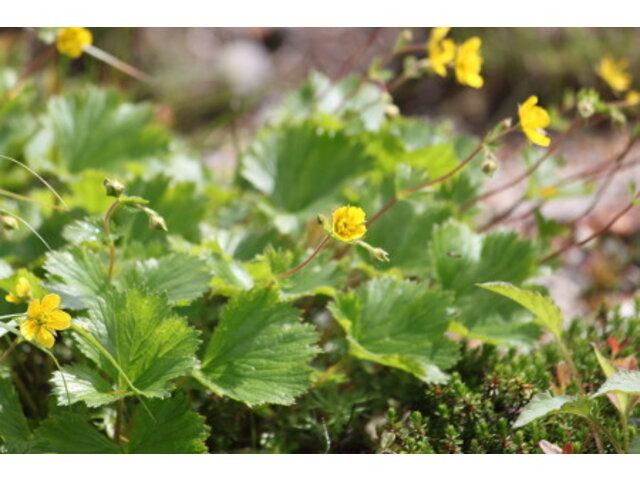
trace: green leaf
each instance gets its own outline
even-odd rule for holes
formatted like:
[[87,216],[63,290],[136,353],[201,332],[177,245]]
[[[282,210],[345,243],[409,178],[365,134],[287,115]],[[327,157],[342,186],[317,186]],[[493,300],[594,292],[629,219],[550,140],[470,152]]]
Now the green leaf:
[[204,418],[190,409],[188,398],[182,394],[166,400],[152,400],[148,402],[148,407],[152,414],[153,419],[141,404],[135,410],[132,421],[134,426],[129,441],[125,448],[128,453],[143,454],[183,454],[208,453],[205,443],[210,429],[204,424]]
[[513,425],[516,428],[521,427],[536,419],[550,415],[568,413],[586,416],[588,412],[585,408],[584,404],[576,396],[552,396],[547,392],[536,394],[532,399],[524,408]]
[[31,432],[17,395],[9,378],[4,378],[0,377],[0,434],[9,450],[16,453],[28,451],[28,447],[31,436]]
[[398,280],[392,277],[379,277],[368,282],[352,292],[339,295],[329,308],[346,333],[352,355],[406,371],[425,381],[440,383],[445,382],[448,377],[442,370],[453,366],[458,358],[458,345],[444,336],[449,324],[449,317],[447,310],[451,304],[451,296],[436,289],[430,289],[424,284]]
[[77,454],[110,454],[121,453],[121,449],[94,427],[89,421],[85,412],[79,412],[67,410],[58,413],[54,413],[42,423],[35,433],[37,438],[40,442],[42,451],[46,453]]
[[47,120],[53,133],[60,159],[70,172],[78,172],[84,169],[95,168],[114,171],[127,161],[139,161],[167,153],[168,137],[164,129],[152,123],[153,111],[150,106],[124,103],[117,91],[94,88],[83,90],[75,90],[63,96],[52,98],[49,103]]
[[136,262],[135,267],[128,272],[125,284],[129,286],[140,286],[152,293],[165,294],[171,303],[188,301],[198,298],[208,289],[209,282],[212,276],[203,267],[203,261],[196,257],[178,253],[174,253],[157,259],[152,259]]
[[561,338],[562,334],[563,317],[559,308],[554,304],[552,300],[536,292],[524,290],[505,282],[492,282],[478,285],[480,287],[494,292],[509,298],[518,303],[535,315],[534,321],[542,327],[551,331],[557,338]]
[[[608,378],[615,374],[617,370],[613,363],[601,353],[595,344],[592,344],[593,349],[599,364],[604,374]],[[619,393],[615,394],[611,394],[614,396],[608,398],[623,415],[625,415],[629,406],[630,397],[626,394]]]
[[[376,262],[376,267],[380,269],[401,268],[408,275],[425,275],[431,271],[429,257],[426,253],[434,227],[451,216],[453,212],[450,206],[435,202],[401,200],[371,226],[367,233],[366,241],[372,245],[388,252],[390,261],[383,264]],[[369,253],[363,250],[362,254],[369,258]]]
[[288,213],[300,212],[322,201],[328,205],[335,197],[335,193],[349,180],[369,167],[373,160],[365,151],[365,146],[341,131],[327,131],[311,120],[300,124],[288,125],[267,128],[261,132],[255,142],[242,158],[241,175],[257,189],[267,195],[272,204],[277,208]]
[[318,350],[314,344],[318,339],[318,335],[311,326],[301,324],[297,311],[289,304],[278,301],[277,291],[268,289],[253,289],[238,294],[226,306],[216,329],[203,355],[201,369],[195,374],[199,381],[216,393],[253,405],[265,403],[292,404],[296,396],[305,392],[311,384],[312,369],[308,364]]
[[608,393],[640,395],[640,371],[634,370],[620,370],[607,378],[605,382],[592,397],[596,397]]
[[116,387],[97,372],[86,365],[78,364],[67,366],[54,373],[51,381],[54,387],[53,392],[57,399],[59,405],[68,405],[82,401],[90,407],[98,407],[118,400],[132,393],[117,391]]
[[84,248],[75,248],[69,251],[53,251],[47,253],[44,268],[48,273],[48,280],[44,286],[49,290],[60,295],[64,306],[74,309],[83,309],[94,303],[97,297],[108,286],[107,271],[108,257],[95,251]]
[[128,453],[137,454],[153,454],[207,453],[205,442],[209,430],[201,416],[191,410],[188,400],[183,394],[166,400],[153,399],[147,402],[147,407],[153,416],[152,418],[143,405],[137,405],[131,421],[132,427],[129,437],[129,442],[119,446],[97,429],[90,421],[85,409],[75,410],[66,409],[56,412],[46,419],[36,431],[36,437],[40,442],[41,450],[45,452],[79,454],[85,453],[100,454]]
[[[188,326],[183,318],[173,313],[165,297],[145,294],[134,288],[125,292],[106,290],[89,310],[88,332],[107,350],[134,385],[143,395],[151,397],[166,397],[171,387],[170,381],[177,377],[190,374],[196,363],[195,353],[199,343],[197,332]],[[89,343],[82,341],[83,351],[105,371],[117,385],[118,389],[127,392],[131,391],[129,386],[105,355]]]
[[459,332],[471,338],[477,338],[494,343],[506,343],[518,345],[530,345],[539,335],[539,328],[530,322],[528,316],[512,302],[477,288],[475,284],[492,281],[502,281],[518,284],[530,277],[536,268],[536,260],[535,249],[530,241],[520,239],[513,232],[496,232],[486,235],[476,234],[466,225],[452,219],[434,228],[429,249],[435,277],[444,289],[453,291],[456,297],[454,305],[458,312],[457,321],[462,327]]

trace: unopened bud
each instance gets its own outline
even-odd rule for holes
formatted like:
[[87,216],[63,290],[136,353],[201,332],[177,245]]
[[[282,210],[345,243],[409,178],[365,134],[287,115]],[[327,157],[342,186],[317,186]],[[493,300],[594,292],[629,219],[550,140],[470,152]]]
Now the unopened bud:
[[149,225],[151,229],[157,230],[161,230],[167,232],[168,230],[166,223],[163,217],[155,213],[154,213],[150,215],[149,216]]
[[124,192],[125,186],[120,182],[118,180],[106,178],[104,181],[104,185],[106,190],[106,195],[117,198]]
[[7,230],[17,230],[19,226],[19,225],[16,219],[12,216],[0,215],[0,227],[1,227]]
[[492,177],[497,169],[498,167],[497,163],[492,159],[488,158],[483,161],[482,165],[482,169],[483,173],[490,177]]
[[387,252],[381,248],[373,247],[373,248],[369,250],[372,256],[377,260],[383,262],[388,262],[389,260],[389,256]]

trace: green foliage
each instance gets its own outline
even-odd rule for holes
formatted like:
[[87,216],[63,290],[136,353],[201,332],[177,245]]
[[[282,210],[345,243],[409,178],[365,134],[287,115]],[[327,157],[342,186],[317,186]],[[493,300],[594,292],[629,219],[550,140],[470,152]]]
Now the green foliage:
[[497,343],[529,344],[539,336],[539,330],[529,323],[513,305],[477,288],[475,284],[498,280],[519,284],[535,272],[535,251],[531,242],[520,239],[513,232],[499,232],[482,235],[474,233],[469,226],[450,219],[433,230],[430,252],[436,279],[444,289],[453,291],[455,295],[455,307],[458,311],[456,331],[467,336]]
[[198,380],[214,392],[253,405],[265,403],[290,404],[311,385],[311,369],[307,362],[318,352],[314,345],[318,337],[312,326],[301,324],[297,311],[288,304],[279,301],[276,291],[262,288],[241,293],[235,296],[225,308],[218,325],[202,357],[202,364],[196,375]]
[[430,289],[424,284],[402,281],[389,277],[381,277],[367,282],[355,291],[338,295],[334,304],[329,308],[346,333],[351,353],[357,357],[407,371],[424,381],[440,383],[447,380],[447,376],[442,370],[452,366],[457,360],[458,346],[444,336],[449,323],[447,311],[451,304],[450,296],[436,289]]
[[594,395],[594,397],[602,395],[606,393],[619,393],[636,395],[640,395],[640,372],[638,371],[621,370],[610,376]]
[[573,396],[553,396],[546,392],[537,395],[528,403],[514,424],[514,427],[521,427],[536,419],[549,415],[563,413],[575,413],[579,411],[573,406],[576,404],[577,398]]
[[513,300],[521,305],[535,315],[534,321],[542,327],[552,332],[556,338],[560,338],[562,334],[563,317],[559,308],[549,299],[536,292],[528,291],[520,289],[510,284],[502,282],[503,283],[485,283],[478,286],[502,295]]
[[[178,377],[190,374],[197,363],[195,355],[199,342],[197,332],[186,324],[185,320],[171,311],[171,307],[164,296],[146,294],[137,289],[130,289],[125,292],[111,291],[104,292],[100,300],[90,307],[86,329],[104,348],[109,356],[83,337],[78,337],[83,352],[110,377],[120,391],[132,393],[129,380],[140,394],[149,397],[166,397],[171,389],[171,381]],[[92,403],[97,392],[105,393],[97,388],[90,398]],[[91,386],[95,388],[96,384],[91,381]],[[86,394],[82,400],[87,400]]]
[[128,443],[118,445],[98,430],[91,422],[87,412],[64,410],[54,414],[37,429],[35,434],[40,443],[42,452],[53,453],[86,453],[99,454],[128,453],[137,454],[188,453],[206,453],[204,442],[209,430],[204,424],[202,417],[190,410],[186,397],[178,396],[167,400],[152,400],[148,402],[148,410],[140,406],[133,412],[132,429]]
[[19,453],[28,452],[31,439],[31,432],[18,398],[10,379],[0,377],[0,438],[2,438],[8,451],[12,453]]
[[98,168],[110,171],[119,170],[124,162],[143,160],[166,153],[168,142],[167,134],[162,128],[152,123],[152,107],[124,103],[116,91],[91,88],[84,90],[72,92],[63,96],[52,98],[49,103],[44,128],[35,138],[51,136],[53,145],[63,166],[71,172],[78,172],[87,168]]
[[310,120],[297,124],[285,124],[277,128],[271,127],[261,132],[251,147],[242,158],[242,176],[258,190],[268,196],[271,205],[281,212],[290,214],[308,212],[308,214],[326,209],[335,199],[340,187],[357,174],[363,172],[372,165],[372,158],[366,152],[365,145],[356,138],[349,136],[342,131],[329,129],[318,123]]

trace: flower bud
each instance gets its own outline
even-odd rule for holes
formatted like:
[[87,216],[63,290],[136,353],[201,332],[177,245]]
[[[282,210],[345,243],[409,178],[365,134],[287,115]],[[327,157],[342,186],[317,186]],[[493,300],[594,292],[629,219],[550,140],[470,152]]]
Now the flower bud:
[[166,223],[163,217],[154,212],[154,213],[150,214],[149,217],[149,225],[151,229],[157,230],[161,230],[167,232],[168,230]]
[[496,162],[491,158],[488,158],[483,161],[482,165],[482,169],[483,173],[490,177],[492,177],[498,167]]
[[7,230],[17,230],[19,226],[19,225],[16,219],[12,216],[0,215],[0,227]]
[[104,181],[104,185],[106,190],[106,195],[117,198],[124,192],[125,186],[120,182],[118,180],[106,178]]

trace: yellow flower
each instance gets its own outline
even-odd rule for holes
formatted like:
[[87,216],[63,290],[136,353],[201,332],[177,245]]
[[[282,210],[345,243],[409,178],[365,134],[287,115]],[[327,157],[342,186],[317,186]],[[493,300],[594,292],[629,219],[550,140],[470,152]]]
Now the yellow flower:
[[50,349],[55,343],[55,330],[63,330],[68,329],[71,325],[71,316],[58,308],[61,300],[59,296],[55,294],[50,294],[45,296],[42,300],[33,300],[29,305],[27,312],[27,319],[21,324],[20,329],[23,336],[28,340],[35,340],[43,346]]
[[472,37],[458,47],[455,62],[455,71],[458,82],[462,84],[468,85],[474,88],[482,88],[484,81],[480,74],[483,61],[480,51],[481,45],[481,39],[478,37]]
[[74,58],[81,57],[84,47],[92,44],[93,40],[91,32],[87,29],[83,27],[65,27],[60,30],[57,36],[56,45],[59,52]]
[[625,96],[625,100],[628,104],[633,105],[637,105],[640,101],[640,92],[634,90],[630,90]]
[[447,72],[446,66],[454,59],[455,53],[455,43],[453,40],[445,38],[451,27],[435,27],[431,30],[431,34],[427,46],[427,50],[430,63],[436,74],[442,77],[446,77]]
[[332,236],[342,241],[349,242],[362,238],[365,234],[367,230],[364,210],[358,207],[348,206],[343,206],[334,211],[332,215],[331,224]]
[[5,301],[12,303],[19,304],[29,300],[31,298],[32,292],[31,286],[28,280],[24,277],[20,277],[15,289],[15,293],[11,292],[5,296]]
[[630,73],[626,71],[629,65],[628,60],[624,59],[616,60],[609,56],[607,56],[601,59],[596,69],[597,74],[615,91],[620,92],[626,91],[630,86],[632,81],[632,77]]
[[543,129],[550,124],[550,117],[548,113],[544,108],[537,106],[538,98],[535,96],[530,96],[524,103],[518,107],[518,111],[521,127],[528,139],[535,144],[543,146],[548,146],[551,141],[549,137],[545,135]]

